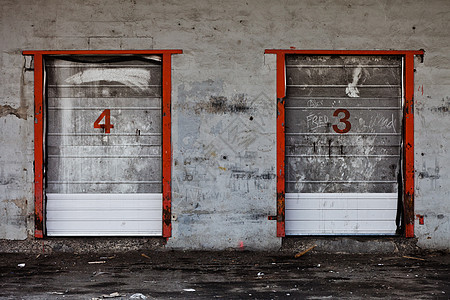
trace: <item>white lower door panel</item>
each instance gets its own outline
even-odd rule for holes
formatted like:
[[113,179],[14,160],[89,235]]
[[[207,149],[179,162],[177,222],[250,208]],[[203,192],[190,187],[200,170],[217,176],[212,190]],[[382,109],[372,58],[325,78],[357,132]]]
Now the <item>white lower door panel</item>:
[[369,234],[374,235],[394,235],[396,230],[395,218],[396,219],[398,193],[286,193],[285,197],[286,201],[286,235],[365,235]]
[[47,218],[46,227],[48,236],[162,236],[162,193],[134,194],[59,194],[51,193],[47,195]]

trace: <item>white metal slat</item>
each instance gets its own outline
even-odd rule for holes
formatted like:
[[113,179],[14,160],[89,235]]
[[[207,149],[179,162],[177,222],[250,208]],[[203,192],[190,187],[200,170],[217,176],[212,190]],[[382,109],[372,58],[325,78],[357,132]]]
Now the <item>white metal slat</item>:
[[391,235],[395,234],[396,228],[395,219],[397,207],[397,193],[286,193],[286,235],[340,234],[376,234]]
[[98,235],[121,236],[132,236],[139,235],[160,236],[162,233],[162,194],[47,194],[47,216],[46,221],[47,231],[49,236],[93,236]]

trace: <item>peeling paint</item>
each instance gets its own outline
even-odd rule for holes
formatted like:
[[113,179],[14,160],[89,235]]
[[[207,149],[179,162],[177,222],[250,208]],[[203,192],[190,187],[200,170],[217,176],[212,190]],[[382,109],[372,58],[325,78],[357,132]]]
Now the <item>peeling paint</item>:
[[28,108],[27,99],[25,95],[25,91],[24,90],[26,85],[25,80],[26,62],[25,60],[24,66],[22,70],[21,77],[20,104],[18,108],[15,108],[9,105],[0,105],[0,118],[3,117],[10,115],[13,115],[20,119],[27,120],[28,116],[27,115]]
[[347,96],[353,98],[359,97],[359,91],[357,87],[358,82],[361,77],[362,69],[361,67],[358,67],[354,69],[353,74],[353,81],[347,85],[346,92]]
[[8,199],[3,201],[6,203],[12,203],[21,211],[21,215],[26,215],[27,205],[27,199],[25,198],[21,198],[19,199]]

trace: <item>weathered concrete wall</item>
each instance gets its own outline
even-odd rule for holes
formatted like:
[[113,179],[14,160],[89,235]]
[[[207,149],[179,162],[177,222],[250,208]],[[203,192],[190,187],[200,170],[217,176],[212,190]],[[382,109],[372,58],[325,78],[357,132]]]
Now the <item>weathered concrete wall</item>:
[[424,64],[416,61],[415,122],[416,160],[416,214],[424,215],[424,225],[415,224],[420,247],[438,249],[450,249],[450,187],[447,183],[450,172],[447,131],[450,126],[449,112],[450,104],[450,45],[449,40],[450,2],[446,0],[418,1],[255,1],[120,1],[59,1],[1,1],[0,114],[0,239],[25,239],[33,232],[33,75],[20,51],[34,49],[183,49],[184,53],[173,58],[172,94],[173,128],[173,236],[168,242],[168,247],[215,249],[235,248],[241,245],[254,249],[277,249],[282,241],[276,237],[274,221],[267,220],[267,215],[275,215],[275,56],[264,54],[264,49],[296,47],[300,49],[426,49]]

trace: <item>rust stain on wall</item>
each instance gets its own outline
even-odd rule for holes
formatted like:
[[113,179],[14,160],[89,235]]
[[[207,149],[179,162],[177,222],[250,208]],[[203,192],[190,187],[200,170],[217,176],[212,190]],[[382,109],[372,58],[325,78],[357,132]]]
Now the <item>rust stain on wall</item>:
[[5,116],[12,115],[16,116],[17,118],[27,120],[27,112],[28,108],[27,101],[25,94],[25,88],[26,84],[25,79],[25,72],[31,69],[26,67],[26,61],[25,63],[21,73],[20,100],[20,104],[18,108],[13,108],[12,106],[8,105],[0,105],[0,118]]
[[19,108],[14,108],[9,105],[0,105],[0,117],[4,117],[8,115],[13,115],[20,119],[28,120],[27,119],[27,111],[28,107],[26,106],[19,106]]
[[11,199],[5,200],[5,202],[12,203],[20,209],[22,215],[24,215],[26,214],[27,206],[27,199],[25,198],[19,198],[15,199]]

